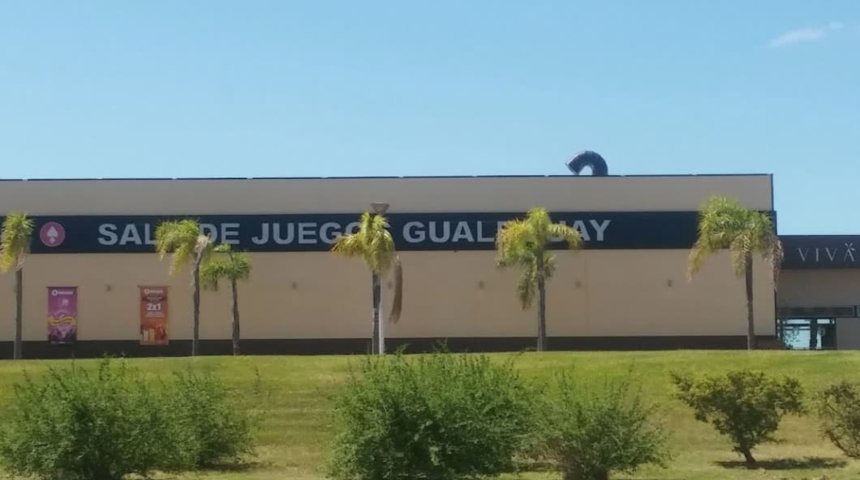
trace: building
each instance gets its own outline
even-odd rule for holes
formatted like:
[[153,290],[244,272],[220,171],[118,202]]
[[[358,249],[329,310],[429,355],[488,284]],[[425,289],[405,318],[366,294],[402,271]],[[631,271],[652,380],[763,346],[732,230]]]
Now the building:
[[[0,214],[22,210],[37,220],[31,254],[24,267],[24,354],[29,357],[93,356],[108,353],[135,355],[188,354],[191,334],[191,296],[188,272],[168,275],[168,264],[153,252],[152,237],[156,225],[165,218],[199,218],[212,238],[252,252],[252,280],[240,285],[243,350],[247,353],[333,353],[366,351],[370,332],[370,275],[361,261],[336,257],[327,251],[338,234],[351,228],[359,213],[376,200],[389,203],[389,216],[404,268],[404,308],[400,323],[386,326],[389,346],[405,343],[416,349],[430,348],[437,340],[446,340],[450,349],[515,350],[532,347],[536,330],[535,311],[522,311],[515,294],[517,272],[495,267],[494,237],[498,224],[540,205],[581,232],[587,244],[578,254],[559,250],[556,276],[548,283],[548,332],[552,349],[744,348],[747,318],[743,283],[731,270],[728,254],[717,255],[693,281],[687,281],[687,257],[696,235],[697,208],[711,195],[727,195],[759,211],[774,212],[771,175],[638,176],[569,176],[264,179],[129,179],[0,181]],[[786,237],[787,261],[776,291],[770,267],[758,260],[754,269],[756,332],[764,345],[778,347],[777,334],[813,317],[832,347],[860,348],[860,272],[854,249],[860,237]],[[203,353],[229,353],[230,311],[229,290],[202,294],[201,336]],[[13,275],[4,275],[0,285],[0,355],[9,357],[14,329]],[[48,341],[48,310],[54,310],[53,343]],[[383,290],[383,299],[390,299],[390,282]],[[75,323],[75,335],[62,333]]]
[[[788,327],[785,331],[793,329],[803,331],[805,336],[814,340],[819,336],[817,348],[860,349],[860,254],[857,250],[860,245],[860,235],[818,235],[814,236],[781,236],[785,253],[782,271],[778,278],[778,325]],[[811,326],[814,331],[808,335],[804,333]]]

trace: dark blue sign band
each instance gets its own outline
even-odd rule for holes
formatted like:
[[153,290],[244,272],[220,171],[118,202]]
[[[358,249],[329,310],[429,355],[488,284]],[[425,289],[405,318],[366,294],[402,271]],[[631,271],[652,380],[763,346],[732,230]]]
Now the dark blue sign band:
[[784,252],[783,269],[829,269],[860,268],[860,235],[811,235],[809,236],[781,236]]
[[[155,227],[164,220],[190,218],[200,221],[205,231],[216,242],[232,243],[237,249],[262,252],[327,251],[339,235],[357,228],[358,213],[344,214],[202,215],[172,216],[35,216],[36,227],[32,247],[32,253],[136,253],[153,251]],[[696,238],[697,211],[685,212],[563,212],[551,214],[553,221],[566,224],[580,231],[587,249],[684,249],[692,246]],[[395,213],[388,216],[397,248],[402,251],[465,250],[491,250],[495,248],[495,238],[500,225],[514,218],[522,218],[523,213]]]

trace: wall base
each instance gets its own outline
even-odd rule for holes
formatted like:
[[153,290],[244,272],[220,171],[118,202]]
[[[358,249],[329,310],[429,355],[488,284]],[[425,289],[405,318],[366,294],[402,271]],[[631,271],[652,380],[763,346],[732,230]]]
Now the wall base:
[[[619,351],[642,350],[711,349],[746,349],[746,336],[641,336],[637,337],[550,337],[548,341],[549,349],[559,351],[584,351],[607,350]],[[140,346],[137,341],[115,340],[84,340],[71,345],[54,345],[38,341],[28,341],[24,343],[23,353],[25,358],[92,358],[106,355],[135,357],[186,356],[190,354],[191,340],[176,340],[165,346]],[[368,339],[248,339],[241,342],[242,353],[249,355],[310,355],[333,354],[361,354],[369,352],[370,344]],[[392,352],[402,347],[407,352],[414,353],[431,351],[444,344],[450,352],[505,352],[534,350],[535,339],[530,337],[476,337],[471,338],[415,338],[411,339],[393,338],[386,340],[387,351]],[[228,340],[200,340],[200,355],[231,355],[232,343]],[[780,348],[779,342],[773,336],[758,336],[757,340],[760,349]],[[0,342],[0,359],[9,359],[12,355],[12,341]]]

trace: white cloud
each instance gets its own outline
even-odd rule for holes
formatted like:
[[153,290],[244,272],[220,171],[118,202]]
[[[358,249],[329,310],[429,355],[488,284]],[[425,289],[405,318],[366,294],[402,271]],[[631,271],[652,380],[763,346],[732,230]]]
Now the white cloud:
[[772,39],[769,43],[770,46],[776,48],[789,46],[804,43],[816,42],[822,40],[830,34],[843,29],[845,25],[840,22],[831,22],[825,25],[801,28],[786,32]]

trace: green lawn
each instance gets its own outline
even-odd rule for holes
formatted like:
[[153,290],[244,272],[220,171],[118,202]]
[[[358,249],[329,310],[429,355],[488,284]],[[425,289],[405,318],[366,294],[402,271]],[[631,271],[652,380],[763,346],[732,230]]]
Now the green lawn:
[[[751,471],[742,468],[739,456],[732,453],[726,441],[716,435],[708,425],[697,423],[687,409],[674,398],[668,372],[716,372],[745,367],[798,377],[810,393],[817,391],[832,382],[843,379],[860,382],[860,353],[834,352],[724,352],[678,351],[674,352],[628,352],[521,354],[516,362],[525,377],[537,381],[550,379],[555,372],[566,371],[572,377],[586,381],[598,381],[608,376],[625,375],[629,372],[637,378],[645,395],[659,406],[663,422],[670,433],[674,457],[667,469],[646,469],[631,478],[639,479],[718,480],[737,479],[813,479],[844,480],[860,478],[860,462],[848,459],[821,437],[814,417],[788,418],[778,434],[781,443],[764,446],[756,451],[757,457],[765,468]],[[343,380],[351,363],[357,361],[357,357],[206,357],[194,359],[139,359],[130,361],[135,366],[154,375],[166,374],[189,363],[218,371],[231,385],[250,391],[257,370],[268,389],[270,398],[260,406],[264,414],[257,461],[246,468],[227,472],[210,472],[185,475],[181,479],[267,480],[271,479],[318,480],[324,478],[320,471],[333,431],[329,421],[330,398]],[[0,366],[0,411],[7,408],[12,385],[21,378],[23,369],[35,374],[49,366],[63,363],[58,361],[1,361]],[[519,477],[532,480],[558,478],[550,474],[527,473]],[[500,354],[493,357],[503,359],[511,356]]]

